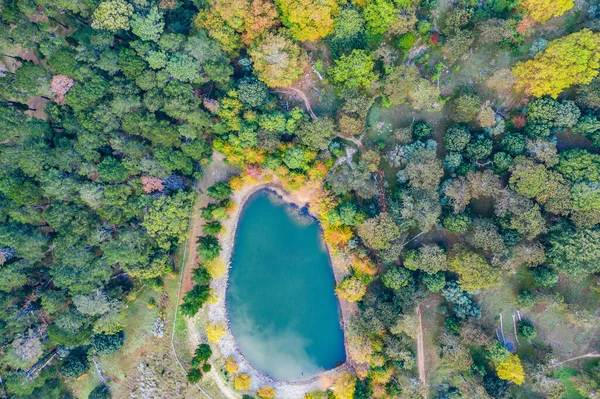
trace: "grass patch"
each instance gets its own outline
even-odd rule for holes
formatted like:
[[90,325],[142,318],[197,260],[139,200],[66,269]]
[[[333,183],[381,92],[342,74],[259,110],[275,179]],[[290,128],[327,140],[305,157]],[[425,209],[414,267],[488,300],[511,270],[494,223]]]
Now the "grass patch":
[[563,399],[587,399],[578,393],[575,389],[569,377],[575,376],[579,374],[579,372],[572,368],[564,367],[560,369],[555,373],[556,378],[560,379],[567,390]]

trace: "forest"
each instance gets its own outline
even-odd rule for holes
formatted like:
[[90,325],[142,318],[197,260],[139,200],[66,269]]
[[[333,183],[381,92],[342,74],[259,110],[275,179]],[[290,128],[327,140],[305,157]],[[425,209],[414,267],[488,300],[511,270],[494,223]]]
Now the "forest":
[[[172,308],[180,297],[166,299],[167,288],[178,282],[182,250],[188,238],[199,254],[191,285],[176,311],[184,320],[202,316],[214,297],[210,282],[221,277],[227,267],[221,260],[223,223],[236,208],[230,196],[248,184],[271,180],[289,192],[310,191],[310,211],[318,216],[329,251],[347,260],[347,276],[334,287],[338,298],[356,309],[344,332],[352,371],[338,375],[327,390],[308,393],[305,399],[430,398],[568,398],[600,398],[600,49],[600,1],[563,0],[0,0],[0,391],[1,398],[47,398],[174,397],[156,387],[151,393],[117,394],[118,378],[103,378],[100,369],[129,343],[145,339],[131,327],[132,310],[160,315],[150,329],[168,345]],[[281,397],[272,386],[251,390],[250,376],[239,372],[234,359],[219,359],[215,349],[224,329],[213,322],[203,332],[205,340],[184,362],[186,386],[203,399],[198,390],[220,372],[243,399]],[[189,238],[190,219],[200,190],[196,187],[219,156],[235,174],[203,191],[210,203],[202,207],[203,235]],[[95,372],[102,377],[79,389]],[[132,379],[136,365],[120,379]],[[175,364],[169,377],[182,372]]]

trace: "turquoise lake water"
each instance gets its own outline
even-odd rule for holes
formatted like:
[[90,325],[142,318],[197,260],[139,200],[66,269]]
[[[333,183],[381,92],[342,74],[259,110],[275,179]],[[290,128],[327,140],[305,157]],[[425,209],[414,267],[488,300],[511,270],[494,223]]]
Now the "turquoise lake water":
[[318,223],[308,216],[301,216],[299,211],[284,203],[274,194],[266,190],[261,190],[253,195],[244,206],[237,230],[227,293],[227,308],[232,333],[245,357],[259,370],[274,378],[284,380],[298,380],[308,378],[324,370],[331,369],[346,359],[337,298],[334,293],[334,278],[328,254],[320,236]]

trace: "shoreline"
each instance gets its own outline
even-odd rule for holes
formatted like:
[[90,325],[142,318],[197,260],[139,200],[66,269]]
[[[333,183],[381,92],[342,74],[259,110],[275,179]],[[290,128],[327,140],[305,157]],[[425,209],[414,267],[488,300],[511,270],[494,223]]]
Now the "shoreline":
[[[352,304],[338,299],[338,306],[340,313],[340,326],[343,333],[346,358],[345,362],[335,368],[323,371],[307,379],[295,380],[277,380],[257,369],[242,353],[230,329],[227,311],[226,295],[229,279],[230,262],[234,246],[238,223],[243,210],[246,203],[252,195],[261,190],[267,190],[274,194],[291,206],[307,210],[309,215],[318,222],[318,218],[310,211],[309,200],[301,198],[283,189],[281,185],[276,182],[271,181],[244,185],[241,189],[234,192],[231,198],[236,205],[234,212],[230,217],[222,222],[225,231],[218,237],[222,246],[221,259],[227,266],[224,276],[211,282],[211,286],[218,298],[216,303],[208,305],[208,314],[209,322],[216,322],[225,325],[225,335],[217,344],[223,358],[234,356],[239,366],[239,372],[251,375],[251,389],[256,390],[262,386],[268,385],[276,389],[276,397],[283,397],[292,399],[304,397],[306,393],[325,389],[333,377],[345,371],[353,371],[348,350],[346,325],[352,312]],[[328,245],[324,241],[336,283],[340,282],[348,273],[342,257],[333,254]],[[322,227],[319,222],[319,228],[322,235]]]

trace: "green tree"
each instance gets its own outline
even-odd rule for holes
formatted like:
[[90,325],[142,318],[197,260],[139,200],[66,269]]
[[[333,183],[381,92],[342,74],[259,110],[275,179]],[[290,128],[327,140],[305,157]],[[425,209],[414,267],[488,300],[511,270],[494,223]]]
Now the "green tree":
[[562,228],[553,230],[547,238],[546,251],[549,264],[559,272],[580,280],[591,274],[596,273],[600,271],[600,264],[596,261],[600,255],[600,228],[585,228],[577,229],[570,226],[561,225]]
[[396,10],[392,1],[388,0],[370,0],[365,7],[363,13],[366,24],[367,32],[372,35],[377,35],[385,33],[395,19]]
[[204,260],[212,260],[217,258],[222,248],[217,238],[210,235],[202,236],[197,238],[198,252],[203,259]]
[[160,247],[166,249],[170,248],[172,241],[179,242],[183,242],[187,234],[189,215],[191,211],[193,193],[180,191],[171,197],[167,196],[162,196],[152,202],[142,224],[146,229],[149,235],[155,239]]
[[462,94],[451,100],[450,104],[450,108],[452,112],[452,117],[456,122],[463,123],[469,123],[474,121],[480,109],[482,102],[480,97],[474,94],[470,94]]
[[133,6],[129,4],[124,0],[110,0],[101,2],[93,13],[91,26],[95,29],[102,29],[115,32],[121,29],[128,30],[130,26],[129,19],[133,14]]
[[164,28],[164,23],[162,14],[156,6],[150,9],[147,15],[135,14],[130,21],[132,32],[143,40],[158,42]]
[[445,134],[445,145],[447,150],[460,152],[463,151],[471,139],[471,135],[467,126],[461,125],[454,125],[448,129]]
[[393,265],[389,267],[382,276],[382,281],[385,286],[395,291],[400,291],[403,287],[407,286],[412,279],[412,275],[410,271],[403,267]]
[[535,338],[537,334],[535,328],[531,322],[527,320],[520,320],[518,324],[518,334],[524,338],[529,340]]
[[129,174],[127,170],[120,161],[112,157],[106,157],[98,166],[98,171],[102,180],[108,183],[119,183],[128,178]]
[[410,250],[405,253],[404,258],[404,266],[410,270],[421,270],[426,273],[433,274],[447,269],[447,264],[446,253],[442,248],[436,245],[425,245],[416,250]]
[[300,143],[314,150],[322,150],[327,148],[330,141],[334,136],[335,125],[333,119],[322,117],[315,120],[312,120],[302,123],[298,129],[294,132]]
[[238,81],[238,97],[241,102],[252,108],[260,107],[268,101],[269,94],[267,86],[263,83],[252,77],[246,77]]
[[346,89],[369,88],[377,78],[373,71],[374,67],[374,63],[372,55],[363,50],[354,49],[350,54],[341,56],[328,70],[328,74],[332,80],[333,84],[340,89]]
[[468,291],[483,289],[499,284],[500,280],[501,270],[492,266],[480,255],[465,248],[460,248],[452,253],[449,257],[448,262],[449,270],[459,274],[461,286]]
[[359,236],[368,247],[376,250],[380,250],[389,248],[392,242],[396,240],[400,237],[400,230],[391,216],[387,213],[381,213],[373,218],[368,219],[362,224],[358,226],[357,231]]
[[303,72],[306,66],[306,57],[299,46],[294,43],[283,35],[269,33],[263,38],[255,42],[248,52],[252,60],[259,79],[270,87],[280,87],[291,86],[300,76]]

